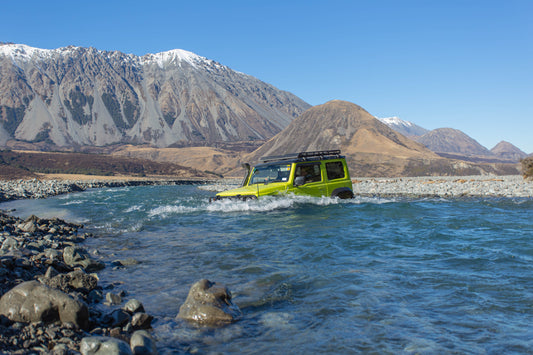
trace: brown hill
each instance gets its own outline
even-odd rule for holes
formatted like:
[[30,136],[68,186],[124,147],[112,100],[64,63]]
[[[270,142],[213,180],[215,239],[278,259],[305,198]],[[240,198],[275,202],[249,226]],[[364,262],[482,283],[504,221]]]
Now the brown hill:
[[466,156],[491,156],[493,155],[489,150],[461,131],[453,128],[440,128],[431,131],[419,137],[416,137],[416,141],[422,144],[433,151],[439,153],[447,153],[460,154]]
[[257,162],[263,156],[285,154],[291,152],[319,150],[340,149],[346,157],[352,176],[406,176],[429,175],[464,175],[486,173],[516,173],[516,166],[508,171],[494,164],[490,165],[475,164],[462,161],[452,160],[440,157],[422,145],[407,138],[393,130],[360,107],[350,102],[335,100],[311,108],[297,118],[284,130],[275,136],[257,150],[244,157],[244,161]]
[[523,159],[527,157],[527,154],[512,144],[505,141],[500,141],[496,146],[491,149],[491,152],[500,158],[508,160],[515,162],[519,162]]
[[112,155],[132,158],[149,160],[164,163],[170,163],[190,167],[197,170],[223,176],[238,165],[238,160],[242,155],[238,149],[234,150],[210,147],[195,147],[173,148],[160,148],[133,146],[123,146],[113,152]]
[[103,154],[68,153],[0,150],[0,179],[30,178],[35,177],[35,173],[43,173],[48,174],[52,173],[112,176],[114,175],[147,176],[196,177],[216,178],[215,174],[176,164],[143,159],[112,156]]

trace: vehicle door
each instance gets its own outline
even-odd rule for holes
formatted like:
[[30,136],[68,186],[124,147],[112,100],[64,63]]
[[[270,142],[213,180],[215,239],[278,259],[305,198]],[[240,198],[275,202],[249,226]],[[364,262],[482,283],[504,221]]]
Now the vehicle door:
[[346,168],[342,161],[331,161],[325,162],[325,166],[327,181],[327,195],[330,196],[336,188],[347,187],[352,188],[351,181],[348,177]]
[[314,196],[318,197],[327,195],[327,191],[323,176],[320,162],[314,162],[310,163],[306,162],[296,164],[294,182],[294,189],[290,189],[296,194]]

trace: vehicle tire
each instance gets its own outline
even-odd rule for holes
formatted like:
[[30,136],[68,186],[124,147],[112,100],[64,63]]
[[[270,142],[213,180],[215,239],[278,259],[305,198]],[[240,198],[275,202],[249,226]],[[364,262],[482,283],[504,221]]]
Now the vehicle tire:
[[341,199],[349,199],[354,198],[354,195],[351,189],[347,188],[339,188],[335,190],[334,190],[332,194],[333,199],[334,198],[337,197]]

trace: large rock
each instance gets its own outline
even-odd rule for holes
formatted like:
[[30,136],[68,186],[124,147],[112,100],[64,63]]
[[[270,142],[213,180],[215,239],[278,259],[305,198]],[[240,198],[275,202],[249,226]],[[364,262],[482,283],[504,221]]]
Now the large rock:
[[83,338],[80,344],[80,351],[82,355],[133,355],[129,344],[119,339],[114,338],[110,337],[94,336],[95,337],[89,337]]
[[147,331],[144,330],[134,331],[130,340],[130,346],[132,350],[135,355],[154,355],[158,354],[155,341],[152,337]]
[[84,248],[77,246],[69,246],[64,249],[63,254],[63,258],[65,263],[71,267],[80,267],[84,268],[88,272],[100,270],[104,268],[104,264],[94,260],[90,257],[88,252]]
[[72,289],[88,293],[93,290],[97,288],[98,284],[98,280],[94,275],[88,274],[81,270],[75,270],[66,274],[59,274],[48,278],[44,278],[42,282],[51,287],[59,289],[66,292]]
[[223,285],[212,282],[206,279],[202,279],[194,284],[191,288],[185,302],[180,308],[179,313],[177,317],[183,319],[207,325],[220,325],[230,323],[238,319],[242,314],[240,310],[232,301],[231,292]]
[[49,323],[57,321],[72,323],[80,328],[87,329],[89,321],[89,314],[87,306],[82,302],[73,298],[67,294],[59,290],[48,287],[36,281],[29,281],[18,285],[3,295],[0,301],[0,314],[4,315],[12,321],[28,323],[29,322],[40,322]]

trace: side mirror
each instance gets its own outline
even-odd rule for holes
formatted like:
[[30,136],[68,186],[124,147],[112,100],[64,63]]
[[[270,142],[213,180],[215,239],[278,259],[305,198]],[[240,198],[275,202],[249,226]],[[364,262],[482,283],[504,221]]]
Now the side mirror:
[[299,176],[295,178],[293,186],[294,185],[296,187],[301,186],[305,184],[305,177],[303,176]]

